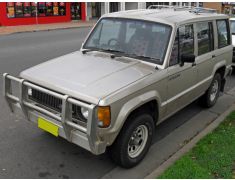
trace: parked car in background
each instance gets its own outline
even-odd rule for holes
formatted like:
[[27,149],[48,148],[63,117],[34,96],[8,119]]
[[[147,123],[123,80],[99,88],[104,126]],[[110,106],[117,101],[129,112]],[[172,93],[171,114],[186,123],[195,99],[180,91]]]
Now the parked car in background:
[[[20,73],[18,78],[5,73],[3,77],[4,83],[4,95],[12,113],[19,109],[28,120],[36,123],[38,127],[56,136],[60,136],[77,145],[97,155],[104,153],[107,149],[115,163],[123,167],[128,168],[135,166],[143,159],[150,147],[157,125],[198,98],[203,106],[212,107],[218,99],[220,91],[223,91],[227,75],[231,72],[232,54],[232,49],[229,19],[226,15],[193,10],[173,8],[154,9],[125,11],[103,15],[90,33],[79,51],[49,61],[28,69]],[[17,83],[16,89],[10,83]]]
[[233,52],[233,61],[232,59],[233,64],[231,65],[235,66],[235,18],[230,18],[230,24],[231,28],[232,38]]

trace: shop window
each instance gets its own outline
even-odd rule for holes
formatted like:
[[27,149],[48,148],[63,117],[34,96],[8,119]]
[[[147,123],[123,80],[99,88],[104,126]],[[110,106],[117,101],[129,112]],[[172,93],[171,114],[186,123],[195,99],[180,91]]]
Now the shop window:
[[24,9],[23,7],[24,11],[24,17],[30,17],[31,15],[31,6],[29,2],[24,2],[24,7],[23,5]]
[[7,2],[7,17],[10,18],[14,18],[15,16],[15,9],[14,2]]
[[59,14],[59,9],[58,4],[59,6],[58,2],[53,2],[53,14],[54,16],[58,16]]
[[66,10],[65,3],[64,2],[60,2],[59,5],[59,15],[62,16],[66,15]]
[[23,13],[23,3],[21,2],[16,2],[15,5],[15,17],[23,17],[24,16]]
[[33,2],[31,4],[31,15],[35,17],[37,14],[37,3]]
[[39,16],[39,17],[52,16],[62,16],[66,15],[66,3],[62,2],[37,2],[39,3],[33,2],[7,2],[7,17],[10,18],[30,17],[34,17]]
[[46,16],[46,7],[45,2],[39,2],[38,5],[38,16],[42,16],[40,17]]
[[47,2],[46,5],[46,15],[48,16],[52,16],[53,14],[53,3],[51,2]]

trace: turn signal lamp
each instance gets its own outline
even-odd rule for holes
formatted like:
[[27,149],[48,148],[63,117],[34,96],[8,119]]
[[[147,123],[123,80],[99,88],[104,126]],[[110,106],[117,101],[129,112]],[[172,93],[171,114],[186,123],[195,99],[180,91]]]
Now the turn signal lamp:
[[98,123],[99,127],[106,128],[111,124],[111,117],[110,106],[99,106],[98,109]]

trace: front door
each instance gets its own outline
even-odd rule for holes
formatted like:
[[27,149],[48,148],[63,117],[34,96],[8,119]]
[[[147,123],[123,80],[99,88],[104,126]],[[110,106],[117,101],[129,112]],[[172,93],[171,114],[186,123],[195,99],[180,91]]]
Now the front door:
[[194,37],[193,24],[192,24],[182,26],[178,29],[176,37],[171,56],[168,69],[167,96],[168,100],[162,104],[167,106],[167,116],[170,115],[180,109],[184,106],[190,103],[194,98],[194,92],[193,86],[195,85],[197,78],[197,69],[194,63],[184,63],[184,65],[181,64],[181,54],[194,54]]

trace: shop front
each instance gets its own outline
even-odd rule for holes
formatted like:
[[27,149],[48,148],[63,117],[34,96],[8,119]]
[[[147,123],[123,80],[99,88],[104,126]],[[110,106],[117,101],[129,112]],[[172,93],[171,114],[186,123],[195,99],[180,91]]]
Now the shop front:
[[76,19],[81,20],[85,20],[86,18],[86,7],[84,2],[82,3],[78,3],[76,4],[68,2],[37,2],[39,3],[31,2],[0,2],[0,25],[5,26],[25,25],[34,24],[58,23],[61,22],[68,22],[75,18]]

